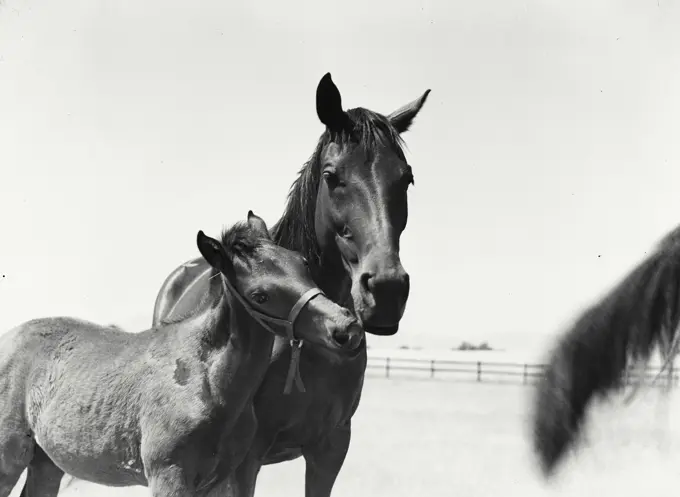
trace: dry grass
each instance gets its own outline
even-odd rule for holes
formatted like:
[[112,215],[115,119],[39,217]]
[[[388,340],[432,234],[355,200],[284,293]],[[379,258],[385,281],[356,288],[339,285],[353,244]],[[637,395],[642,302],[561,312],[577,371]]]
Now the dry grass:
[[[556,485],[544,486],[534,473],[525,437],[527,396],[531,391],[531,387],[441,381],[368,378],[363,399],[354,422],[354,437],[347,460],[336,485],[333,495],[365,495],[399,497],[426,495],[430,497],[459,495],[497,497],[543,495],[577,496],[605,494],[633,495],[680,484],[680,402],[674,398],[663,400],[654,391],[644,394],[628,409],[618,405],[599,406],[593,417],[588,437],[588,446],[575,458],[570,458]],[[304,495],[304,462],[299,460],[262,469],[256,497]],[[63,496],[123,497],[148,495],[148,490],[141,487],[122,489],[106,488],[78,481],[74,486],[63,491]]]

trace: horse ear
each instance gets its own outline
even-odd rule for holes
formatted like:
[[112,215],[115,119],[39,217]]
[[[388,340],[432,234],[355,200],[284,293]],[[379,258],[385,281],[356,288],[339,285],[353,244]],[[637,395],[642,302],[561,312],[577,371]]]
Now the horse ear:
[[338,89],[332,80],[330,73],[326,73],[319,82],[316,93],[316,106],[317,114],[320,120],[329,130],[338,132],[343,130],[346,126],[349,118],[342,108],[341,96]]
[[252,210],[249,210],[247,220],[249,227],[253,230],[257,232],[267,239],[271,239],[267,226],[264,220],[258,216],[254,214]]
[[214,268],[224,273],[230,264],[227,254],[220,242],[204,234],[203,230],[199,230],[197,237],[197,244],[199,251],[205,260]]
[[422,96],[397,110],[388,116],[388,118],[391,123],[399,133],[404,133],[409,129],[415,118],[423,106],[431,90],[429,88]]

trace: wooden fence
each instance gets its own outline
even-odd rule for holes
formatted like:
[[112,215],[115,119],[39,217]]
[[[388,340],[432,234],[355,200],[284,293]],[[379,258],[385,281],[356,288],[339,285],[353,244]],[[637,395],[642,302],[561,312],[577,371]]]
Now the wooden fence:
[[[464,361],[429,359],[396,358],[392,357],[368,357],[367,376],[380,376],[390,378],[434,378],[483,382],[532,384],[543,374],[545,366],[541,364],[473,361]],[[656,377],[655,385],[664,386],[670,383],[673,387],[679,383],[679,377],[676,370],[665,371],[657,378],[660,368],[651,366],[645,369],[633,369],[628,372],[625,379],[626,384],[631,385],[642,382],[650,386]]]

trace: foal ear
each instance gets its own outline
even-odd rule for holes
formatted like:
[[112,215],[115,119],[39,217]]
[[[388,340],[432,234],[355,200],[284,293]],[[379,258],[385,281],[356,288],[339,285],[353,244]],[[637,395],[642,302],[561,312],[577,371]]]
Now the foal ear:
[[197,244],[199,251],[205,260],[214,268],[224,273],[229,264],[229,261],[225,251],[220,242],[204,234],[203,230],[199,230],[197,237]]
[[338,89],[332,80],[330,73],[326,73],[319,82],[316,93],[316,106],[317,114],[320,120],[329,130],[337,132],[341,131],[347,127],[349,118],[342,108],[341,96]]
[[254,214],[252,210],[249,210],[248,213],[247,221],[250,228],[255,231],[263,237],[269,239],[271,239],[267,226],[264,220],[258,216]]
[[389,115],[388,118],[391,123],[399,133],[403,133],[408,130],[427,99],[431,90],[429,88],[422,96],[397,110]]

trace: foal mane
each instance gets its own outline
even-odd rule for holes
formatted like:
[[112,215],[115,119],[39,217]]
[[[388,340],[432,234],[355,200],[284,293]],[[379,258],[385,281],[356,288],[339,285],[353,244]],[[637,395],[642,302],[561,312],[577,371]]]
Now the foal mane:
[[246,222],[239,222],[228,228],[224,229],[221,236],[221,243],[228,257],[232,259],[238,258],[247,263],[249,260],[262,245],[264,238],[250,227]]
[[342,146],[357,145],[362,146],[368,154],[373,156],[379,153],[381,147],[387,147],[394,151],[400,158],[404,159],[404,143],[399,133],[385,116],[364,108],[355,108],[347,111],[352,128],[341,132],[330,132],[327,128],[321,136],[311,157],[302,167],[289,192],[284,213],[272,229],[274,242],[285,248],[299,252],[308,260],[316,277],[320,269],[322,254],[316,238],[315,225],[315,214],[317,194],[321,177],[321,153],[329,143],[334,142]]

